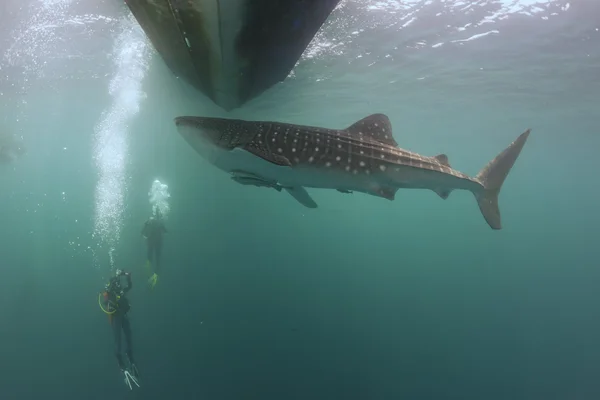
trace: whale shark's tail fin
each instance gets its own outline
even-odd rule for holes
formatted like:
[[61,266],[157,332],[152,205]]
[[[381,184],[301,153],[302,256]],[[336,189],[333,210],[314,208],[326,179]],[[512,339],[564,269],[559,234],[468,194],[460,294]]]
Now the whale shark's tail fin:
[[502,152],[491,161],[477,174],[476,179],[483,185],[483,190],[474,193],[476,197],[479,207],[485,219],[492,229],[501,229],[501,217],[498,202],[498,196],[504,181],[519,155],[523,147],[527,140],[531,130],[529,129],[523,133]]

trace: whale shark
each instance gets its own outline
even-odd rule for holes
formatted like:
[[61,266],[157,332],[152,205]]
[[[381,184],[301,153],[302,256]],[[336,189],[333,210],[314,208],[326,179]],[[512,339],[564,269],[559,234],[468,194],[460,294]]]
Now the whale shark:
[[181,116],[174,119],[178,132],[199,155],[218,168],[228,173],[234,181],[244,185],[272,188],[278,191],[285,190],[303,205],[309,208],[317,208],[316,204],[305,188],[333,189],[343,193],[359,192],[393,201],[398,189],[429,189],[445,200],[454,189],[468,190],[473,193],[484,219],[493,230],[502,229],[498,198],[502,185],[526,142],[531,130],[527,129],[517,139],[472,177],[453,169],[446,154],[425,156],[400,148],[394,138],[390,119],[384,114],[372,114],[343,129],[333,129],[268,121],[259,121],[191,116]]

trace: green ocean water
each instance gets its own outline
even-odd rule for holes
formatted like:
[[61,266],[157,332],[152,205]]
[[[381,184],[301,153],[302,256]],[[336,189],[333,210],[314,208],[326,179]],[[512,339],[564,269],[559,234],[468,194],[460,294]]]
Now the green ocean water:
[[[75,17],[54,20],[61,29],[42,30],[48,39],[35,56],[8,43],[3,49],[0,125],[24,138],[28,153],[0,170],[0,269],[0,398],[5,399],[159,399],[591,399],[600,395],[598,297],[600,281],[597,244],[600,221],[597,169],[600,55],[597,4],[544,2],[541,13],[514,13],[491,24],[498,32],[471,41],[442,27],[473,17],[473,13],[442,14],[445,3],[372,2],[368,14],[359,3],[343,2],[288,79],[241,108],[227,114],[171,74],[121,8],[92,9],[71,41],[64,41]],[[182,115],[216,116],[342,128],[372,113],[388,114],[399,146],[424,155],[447,154],[453,167],[472,176],[528,127],[532,133],[500,194],[503,229],[495,232],[487,226],[471,193],[456,191],[445,201],[430,191],[400,190],[393,202],[363,194],[307,189],[320,208],[307,210],[286,193],[239,185],[199,157],[177,133],[172,118]],[[97,304],[97,295],[115,268],[130,270],[133,277],[131,323],[142,388],[130,392],[123,384],[114,358],[111,328]],[[151,212],[148,193],[155,178],[168,185],[170,206],[160,282],[153,292],[146,288],[145,247],[139,231]],[[500,12],[488,1],[478,11]],[[38,31],[18,28],[22,40]]]

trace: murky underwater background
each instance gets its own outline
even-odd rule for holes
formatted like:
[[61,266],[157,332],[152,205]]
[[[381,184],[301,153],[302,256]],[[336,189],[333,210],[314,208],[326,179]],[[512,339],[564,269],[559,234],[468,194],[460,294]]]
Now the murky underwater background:
[[[287,80],[241,108],[227,114],[169,73],[121,1],[4,0],[0,6],[0,127],[23,137],[28,153],[0,170],[0,398],[4,399],[212,399],[593,399],[600,395],[598,227],[598,161],[600,113],[600,3],[593,1],[342,1]],[[343,128],[375,111],[388,114],[399,146],[426,155],[447,153],[454,168],[473,175],[528,127],[533,133],[504,185],[500,200],[504,229],[489,230],[470,193],[455,191],[446,202],[430,191],[399,191],[394,202],[370,196],[308,189],[320,208],[308,211],[284,193],[239,185],[200,158],[176,132],[172,118],[181,115],[223,116]],[[111,329],[96,300],[110,272],[117,268],[130,270],[134,278],[131,319],[142,388],[130,392],[123,384],[114,357]],[[162,275],[155,291],[145,286],[145,246],[139,232],[151,209],[148,193],[155,178],[168,185],[169,209]]]

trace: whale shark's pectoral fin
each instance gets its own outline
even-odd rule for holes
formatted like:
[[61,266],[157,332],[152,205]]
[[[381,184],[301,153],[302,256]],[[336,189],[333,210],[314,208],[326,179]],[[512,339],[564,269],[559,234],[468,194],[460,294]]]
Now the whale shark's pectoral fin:
[[353,192],[349,190],[341,189],[336,189],[338,192],[348,194],[352,194]]
[[317,204],[310,196],[306,190],[300,186],[295,187],[285,187],[284,189],[288,191],[288,193],[294,197],[297,201],[303,205],[308,208],[317,208]]

